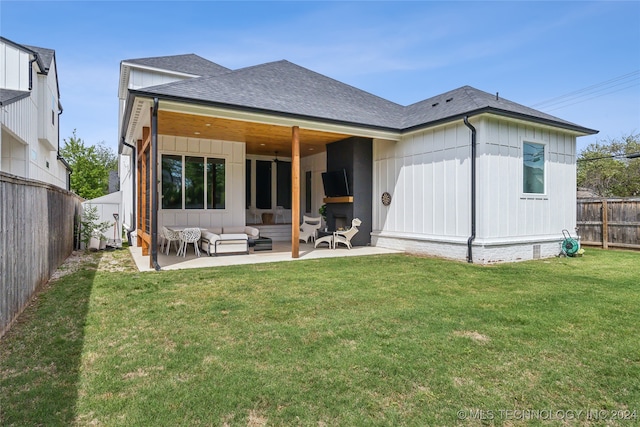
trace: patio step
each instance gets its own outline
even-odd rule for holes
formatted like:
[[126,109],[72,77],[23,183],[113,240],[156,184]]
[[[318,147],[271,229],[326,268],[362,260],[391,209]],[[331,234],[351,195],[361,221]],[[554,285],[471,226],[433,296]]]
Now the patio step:
[[291,224],[287,224],[267,225],[258,224],[250,226],[255,227],[260,230],[260,236],[264,237],[268,237],[275,241],[291,241]]

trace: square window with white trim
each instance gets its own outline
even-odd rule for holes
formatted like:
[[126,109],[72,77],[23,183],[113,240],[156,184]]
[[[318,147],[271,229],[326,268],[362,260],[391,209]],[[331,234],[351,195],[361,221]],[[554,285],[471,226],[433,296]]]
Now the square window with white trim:
[[526,141],[523,141],[523,193],[528,194],[545,194],[545,145],[543,144]]

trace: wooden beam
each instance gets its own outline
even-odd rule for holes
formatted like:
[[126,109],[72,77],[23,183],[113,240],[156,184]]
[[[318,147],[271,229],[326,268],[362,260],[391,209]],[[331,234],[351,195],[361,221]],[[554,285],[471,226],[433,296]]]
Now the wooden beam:
[[338,197],[327,197],[323,198],[323,203],[353,203],[354,199],[353,196],[340,196]]
[[137,140],[137,155],[135,160],[136,174],[137,182],[133,184],[137,186],[136,199],[136,218],[134,218],[135,224],[138,231],[136,234],[137,235],[136,242],[137,247],[141,247],[143,241],[140,232],[142,229],[141,213],[142,205],[141,199],[142,195],[142,161],[139,155],[142,146],[143,140]]
[[608,249],[608,205],[606,199],[602,199],[602,245],[603,249]]
[[150,127],[143,127],[142,132],[142,144],[139,143],[138,153],[138,157],[140,158],[144,152],[148,150],[150,146],[151,140],[151,134]]
[[292,177],[291,181],[292,185],[292,203],[291,210],[292,232],[292,258],[299,258],[300,208],[300,148],[299,127],[295,125],[292,129],[292,160],[291,171]]

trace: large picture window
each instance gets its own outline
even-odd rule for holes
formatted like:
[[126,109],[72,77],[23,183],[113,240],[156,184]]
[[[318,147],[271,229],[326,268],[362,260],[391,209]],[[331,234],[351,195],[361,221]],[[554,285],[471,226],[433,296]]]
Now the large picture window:
[[172,155],[162,155],[162,209],[225,209],[225,159]]
[[205,192],[204,161],[204,157],[185,157],[185,178],[184,182],[185,194],[185,209],[203,209],[204,207]]
[[523,142],[523,192],[533,194],[545,194],[545,145],[529,142]]
[[225,161],[222,159],[217,159],[209,158],[207,161],[207,209],[225,209]]
[[182,209],[182,156],[168,155],[162,155],[162,209]]

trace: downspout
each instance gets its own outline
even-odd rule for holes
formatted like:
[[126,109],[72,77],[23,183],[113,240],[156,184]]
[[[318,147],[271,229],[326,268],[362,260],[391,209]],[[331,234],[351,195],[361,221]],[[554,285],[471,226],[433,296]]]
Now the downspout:
[[29,63],[29,86],[28,90],[31,91],[33,87],[33,66],[32,64],[37,61],[37,54],[34,54],[34,59],[30,60]]
[[473,263],[472,248],[472,244],[476,236],[476,129],[468,122],[468,116],[464,116],[464,123],[471,131],[471,235],[467,240],[468,252],[467,259],[468,263]]
[[122,144],[132,149],[132,165],[131,169],[132,179],[132,219],[130,227],[127,231],[127,238],[129,246],[132,246],[131,234],[136,228],[136,221],[137,223],[136,214],[136,172],[137,166],[136,151],[136,147],[126,142],[123,136],[122,140]]
[[63,163],[67,171],[66,190],[71,191],[70,184],[71,175],[73,171],[71,167],[67,161],[60,154],[60,117],[63,112],[62,105],[58,102],[59,111],[58,114],[57,131],[58,135],[57,142],[58,146],[57,151],[57,160]]
[[153,99],[153,105],[151,123],[151,148],[152,152],[151,167],[152,174],[151,193],[151,202],[152,208],[151,217],[152,221],[151,238],[151,258],[152,265],[157,272],[161,269],[158,263],[158,250],[157,245],[158,237],[157,233],[158,203],[157,167],[158,153],[158,143],[157,139],[158,127],[158,99],[157,97]]

